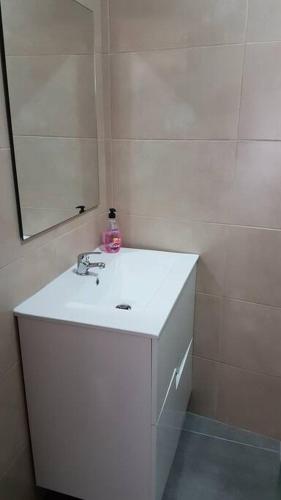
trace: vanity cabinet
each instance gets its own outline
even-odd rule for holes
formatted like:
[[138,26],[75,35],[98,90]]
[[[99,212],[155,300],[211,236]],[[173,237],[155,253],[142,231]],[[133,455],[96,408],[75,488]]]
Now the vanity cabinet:
[[37,485],[85,500],[161,500],[176,450],[192,387],[192,348],[196,266],[195,264],[165,323],[161,334],[157,337],[98,327],[72,324],[60,321],[18,315],[21,348],[31,437]]

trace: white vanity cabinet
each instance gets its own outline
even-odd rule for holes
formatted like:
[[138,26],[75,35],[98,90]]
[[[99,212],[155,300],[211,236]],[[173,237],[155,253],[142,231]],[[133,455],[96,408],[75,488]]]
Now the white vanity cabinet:
[[152,403],[154,407],[152,423],[153,423],[153,431],[156,435],[156,446],[153,450],[154,469],[156,475],[154,485],[156,489],[152,496],[153,500],[161,500],[177,446],[191,393],[192,385],[192,362],[193,340],[194,299],[195,291],[195,270],[193,270],[158,340],[152,341]]
[[[77,324],[25,314],[23,310],[17,310],[30,429],[37,485],[85,500],[161,500],[170,469],[173,461],[190,395],[192,382],[192,346],[196,265],[195,261],[191,267],[190,272],[166,320],[160,335],[153,336],[95,326]],[[121,314],[130,314],[127,310]]]

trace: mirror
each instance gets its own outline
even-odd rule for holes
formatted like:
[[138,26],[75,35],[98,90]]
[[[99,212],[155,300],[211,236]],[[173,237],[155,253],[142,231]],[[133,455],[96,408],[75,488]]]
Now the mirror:
[[26,239],[98,205],[99,199],[97,126],[95,100],[94,13],[80,2],[73,0],[1,0],[2,32],[2,59],[11,147],[19,215],[21,238]]

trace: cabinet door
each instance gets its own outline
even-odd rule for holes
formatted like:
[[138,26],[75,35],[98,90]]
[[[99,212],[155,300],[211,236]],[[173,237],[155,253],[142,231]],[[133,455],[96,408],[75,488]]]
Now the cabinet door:
[[156,426],[156,500],[161,500],[175,454],[186,412],[187,407],[191,392],[192,382],[192,340],[178,368],[174,370],[169,386]]
[[153,341],[153,412],[152,421],[154,425],[158,418],[172,376],[174,371],[180,364],[193,336],[194,309],[195,293],[196,267],[194,268],[185,285],[168,319],[158,340]]
[[113,500],[151,500],[152,473],[151,450],[151,339],[143,337],[66,324],[21,318],[19,326],[28,409],[37,485],[82,499]]

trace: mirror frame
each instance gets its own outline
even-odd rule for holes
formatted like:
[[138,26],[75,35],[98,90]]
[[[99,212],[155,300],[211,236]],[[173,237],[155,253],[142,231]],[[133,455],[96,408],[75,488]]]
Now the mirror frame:
[[26,241],[24,237],[23,224],[21,212],[20,202],[19,185],[16,164],[15,150],[14,143],[10,101],[9,91],[7,70],[5,49],[4,30],[3,26],[2,5],[0,0],[0,41],[1,47],[0,47],[3,84],[4,92],[5,105],[6,109],[6,115],[10,149],[12,168],[14,182],[17,211],[19,227],[20,236],[21,240]]
[[[98,120],[97,113],[95,118],[97,127],[97,158],[98,164],[97,173],[98,171],[97,180],[99,186],[97,202],[93,206],[81,213],[65,219],[58,223],[50,226],[43,230],[26,238],[24,234],[23,222],[21,208],[19,184],[17,170],[17,165],[15,151],[11,110],[9,87],[5,46],[4,28],[3,24],[2,5],[2,0],[0,0],[0,57],[2,69],[2,74],[5,104],[7,125],[9,141],[12,169],[14,184],[17,213],[20,237],[23,242],[28,242],[60,225],[80,217],[97,208],[100,203],[100,183],[99,160],[100,158],[99,143]],[[94,90],[95,100],[97,104],[97,75],[96,52],[95,45],[93,54],[94,60]],[[86,7],[93,15],[93,20],[94,24],[93,29],[93,37],[96,29],[95,24],[94,10],[88,7]],[[73,0],[79,2],[79,0]]]

